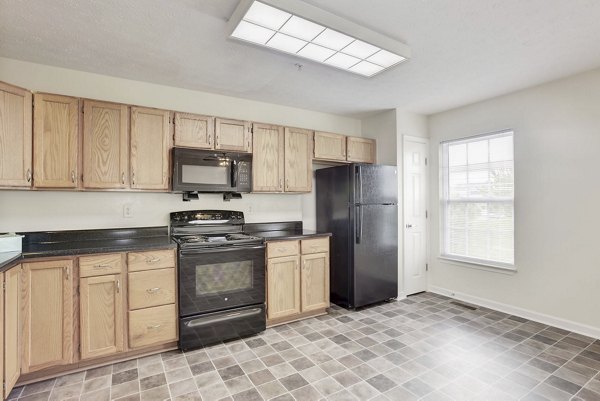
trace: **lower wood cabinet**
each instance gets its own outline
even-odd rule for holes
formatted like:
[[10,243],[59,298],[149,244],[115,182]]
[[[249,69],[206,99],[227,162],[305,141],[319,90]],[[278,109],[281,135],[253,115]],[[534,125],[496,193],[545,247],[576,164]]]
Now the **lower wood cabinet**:
[[326,313],[326,310],[329,306],[329,237],[321,237],[303,240],[277,241],[267,243],[267,325],[274,325],[302,318]]
[[[3,374],[4,386],[4,397],[7,397],[17,381],[20,375],[21,367],[21,358],[20,313],[19,309],[21,282],[21,265],[17,265],[4,273],[4,296],[0,298],[0,304],[4,303],[4,307],[0,309],[4,315],[2,333],[0,333],[0,338],[3,334],[3,348],[3,352],[4,368]],[[1,372],[3,367],[0,367]]]
[[122,288],[122,274],[117,274],[80,278],[80,347],[82,360],[119,353],[124,350],[124,292]]
[[267,290],[268,296],[267,301],[268,319],[275,319],[297,314],[301,312],[300,299],[300,256],[291,256],[272,258],[268,259],[267,268],[267,278],[268,286]]
[[21,317],[22,321],[22,372],[26,373],[54,366],[69,364],[73,362],[73,307],[74,303],[73,294],[74,283],[73,274],[73,260],[56,260],[24,263],[23,268]]
[[152,308],[142,309],[129,312],[129,344],[131,348],[137,348],[151,345],[159,343],[164,343],[177,340],[177,312],[175,304],[169,304]]

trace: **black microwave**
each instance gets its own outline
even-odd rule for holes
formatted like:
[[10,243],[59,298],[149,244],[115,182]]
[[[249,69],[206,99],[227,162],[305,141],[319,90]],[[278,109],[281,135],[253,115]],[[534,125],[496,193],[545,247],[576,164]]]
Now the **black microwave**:
[[252,162],[252,155],[243,153],[221,152],[216,151],[182,148],[173,148],[172,153],[173,170],[172,179],[172,190],[176,192],[229,193],[243,193],[251,191]]

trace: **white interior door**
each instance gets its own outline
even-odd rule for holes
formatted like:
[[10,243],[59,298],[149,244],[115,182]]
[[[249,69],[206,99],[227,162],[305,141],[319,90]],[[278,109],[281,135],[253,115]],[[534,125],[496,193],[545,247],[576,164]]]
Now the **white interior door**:
[[404,136],[404,152],[403,156],[404,164],[403,196],[404,214],[404,288],[405,296],[427,290],[428,237],[427,211],[428,197],[428,168],[427,164],[429,144],[427,139]]

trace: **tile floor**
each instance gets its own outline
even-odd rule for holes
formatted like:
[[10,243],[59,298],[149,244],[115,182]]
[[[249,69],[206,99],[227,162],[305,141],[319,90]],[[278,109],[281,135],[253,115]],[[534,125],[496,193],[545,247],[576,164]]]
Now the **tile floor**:
[[450,299],[427,292],[402,301],[375,306],[356,312],[333,307],[329,315],[270,329],[260,335],[187,353],[171,352],[99,368],[15,389],[10,398],[24,401],[55,400],[227,400],[240,401],[263,400],[418,400],[523,400],[532,401],[555,400],[600,400],[600,341],[535,322],[483,308],[471,309],[453,303]]

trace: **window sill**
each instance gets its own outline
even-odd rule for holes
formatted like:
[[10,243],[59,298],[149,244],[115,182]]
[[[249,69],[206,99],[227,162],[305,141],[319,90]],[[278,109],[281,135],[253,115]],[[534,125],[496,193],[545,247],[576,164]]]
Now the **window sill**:
[[515,265],[511,266],[490,264],[479,262],[469,261],[458,258],[453,258],[448,256],[444,256],[440,255],[438,259],[446,263],[462,267],[465,267],[480,270],[496,273],[512,275],[517,274],[517,269]]

